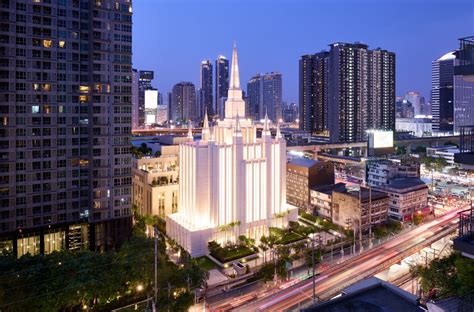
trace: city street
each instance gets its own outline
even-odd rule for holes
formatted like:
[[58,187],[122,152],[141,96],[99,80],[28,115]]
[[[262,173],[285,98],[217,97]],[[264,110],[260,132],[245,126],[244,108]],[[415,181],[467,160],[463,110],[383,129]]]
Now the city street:
[[[446,226],[454,224],[457,220],[457,209],[432,221],[428,222],[376,247],[367,251],[362,254],[344,262],[330,267],[324,272],[316,278],[316,295],[325,299],[329,296],[335,295],[342,287],[346,287],[360,279],[364,278],[367,274],[372,275],[378,272],[372,272],[375,268],[396,257],[403,252],[432,237],[442,232]],[[227,300],[224,304],[216,306],[211,304],[210,308],[214,311],[224,311],[234,309],[238,311],[274,310],[279,311],[300,306],[311,302],[312,294],[312,279],[301,282],[295,281],[295,285],[290,286],[283,290],[278,290],[273,287],[262,289],[257,293],[253,287],[252,293],[239,296],[234,296],[234,300]],[[291,280],[285,284],[291,285]]]

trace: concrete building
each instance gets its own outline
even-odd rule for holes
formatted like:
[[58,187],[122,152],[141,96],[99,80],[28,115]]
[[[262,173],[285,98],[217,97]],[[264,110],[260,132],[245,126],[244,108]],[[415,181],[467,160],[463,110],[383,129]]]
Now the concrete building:
[[194,257],[207,254],[207,243],[212,240],[222,243],[236,240],[240,234],[257,240],[263,235],[267,235],[269,226],[286,227],[289,221],[297,220],[297,208],[286,203],[286,142],[282,137],[278,128],[274,139],[271,135],[268,118],[266,118],[262,132],[261,138],[257,138],[255,125],[245,118],[245,104],[242,98],[239,73],[237,50],[234,45],[232,66],[228,97],[225,104],[225,118],[211,128],[205,115],[201,140],[194,141],[191,128],[188,133],[188,142],[180,144],[179,165],[180,186],[179,211],[166,217],[166,233]]
[[421,214],[425,215],[429,213],[428,204],[428,186],[421,180],[417,178],[400,178],[396,179],[392,179],[387,185],[376,187],[373,189],[387,193],[390,198],[389,203],[388,216],[399,221],[408,221],[412,220],[415,214]]
[[343,192],[347,189],[344,183],[338,183],[336,184],[327,185],[321,186],[315,186],[310,189],[310,202],[313,209],[313,214],[320,216],[327,219],[332,220],[332,195],[333,191]]
[[400,99],[402,98],[398,99],[397,100],[395,104],[395,114],[397,119],[400,118],[410,118],[410,119],[415,117],[415,109],[411,102],[410,102],[405,99]]
[[399,178],[420,178],[420,164],[418,159],[411,157],[403,157],[398,159],[370,159],[366,161],[366,181],[367,185],[375,187],[389,184],[392,179]]
[[453,94],[454,76],[454,72],[455,52],[449,52],[438,59],[432,62],[432,78],[431,101],[431,105],[433,120],[433,132],[438,133],[453,133],[453,128],[454,116],[453,112],[454,92]]
[[178,212],[179,180],[178,173],[179,169],[178,164],[179,164],[178,157],[179,150],[178,146],[162,146],[160,157],[144,157],[139,159],[133,158],[132,182],[133,186],[133,204],[137,206],[142,215],[156,215],[164,219],[167,215]]
[[443,158],[449,164],[447,165],[454,166],[455,164],[455,154],[459,153],[460,149],[456,146],[448,145],[444,145],[442,146],[428,147],[426,150],[426,155],[435,158]]
[[229,80],[229,60],[225,56],[219,55],[215,62],[215,114],[220,118],[224,118],[225,107],[224,109],[225,100],[228,96]]
[[351,227],[357,231],[355,232],[366,232],[372,223],[372,226],[386,222],[389,202],[389,197],[386,193],[364,188],[360,190],[351,190],[347,189],[343,191],[333,191],[332,196],[332,222],[341,226],[346,226]]
[[333,142],[357,142],[366,140],[366,131],[370,129],[389,130],[395,131],[395,53],[380,49],[369,50],[367,45],[359,43],[342,43],[338,42],[330,45],[330,51],[316,54],[303,56],[300,61],[300,128],[311,132],[315,135],[328,137]]
[[267,113],[269,118],[274,122],[278,122],[281,117],[282,103],[282,77],[281,73],[275,72],[254,75],[249,81],[247,85],[248,106],[250,110],[247,114],[248,117],[258,121],[264,118],[265,114]]
[[195,88],[193,83],[189,82],[180,82],[174,86],[172,90],[170,110],[170,114],[171,120],[185,124],[190,120],[196,121],[196,93]]
[[132,68],[131,64],[132,20],[132,4],[127,0],[76,1],[34,1],[11,0],[2,2],[1,10],[2,16],[0,55],[0,155],[1,162],[0,179],[0,246],[7,247],[17,255],[47,253],[62,249],[78,249],[88,247],[94,250],[115,248],[128,238],[131,232],[131,179],[130,144],[132,101]]
[[286,168],[286,186],[287,202],[292,205],[309,212],[313,212],[310,205],[310,187],[332,184],[334,183],[334,165],[329,162],[322,162],[317,160],[313,160],[301,158],[297,158],[287,163]]

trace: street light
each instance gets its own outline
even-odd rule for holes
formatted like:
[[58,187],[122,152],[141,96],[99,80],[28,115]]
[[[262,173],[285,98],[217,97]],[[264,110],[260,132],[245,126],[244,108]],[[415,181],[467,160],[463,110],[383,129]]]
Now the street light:
[[138,284],[136,287],[137,292],[141,292],[143,289],[143,285],[142,284]]

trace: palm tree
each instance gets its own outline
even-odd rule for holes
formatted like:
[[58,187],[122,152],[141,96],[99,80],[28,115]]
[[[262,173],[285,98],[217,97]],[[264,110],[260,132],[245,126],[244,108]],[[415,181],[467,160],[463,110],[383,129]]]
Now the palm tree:
[[268,244],[268,240],[267,236],[263,235],[262,235],[260,239],[260,243],[258,247],[262,252],[263,254],[264,260],[265,265],[266,263],[266,253],[268,250],[269,249]]

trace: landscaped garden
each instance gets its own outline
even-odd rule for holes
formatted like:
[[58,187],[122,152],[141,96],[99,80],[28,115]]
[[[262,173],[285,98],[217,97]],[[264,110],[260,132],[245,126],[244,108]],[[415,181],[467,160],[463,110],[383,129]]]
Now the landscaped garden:
[[197,263],[200,268],[206,271],[208,271],[212,269],[217,268],[216,264],[206,256],[202,256],[195,259]]
[[215,241],[208,242],[208,248],[210,255],[219,261],[219,262],[224,263],[242,258],[256,253],[255,249],[241,243],[239,244],[227,244],[226,246],[222,246]]

